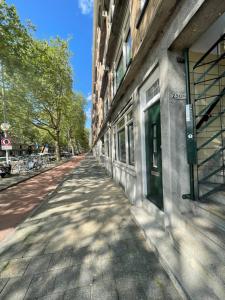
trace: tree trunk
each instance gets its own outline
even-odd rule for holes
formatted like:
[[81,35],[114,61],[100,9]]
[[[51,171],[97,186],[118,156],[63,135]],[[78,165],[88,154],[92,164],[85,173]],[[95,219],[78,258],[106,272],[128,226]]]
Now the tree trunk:
[[56,134],[55,146],[56,160],[59,162],[61,160],[60,151],[60,138],[59,131],[57,131]]
[[71,141],[71,147],[72,155],[74,156],[75,155],[75,151],[73,143]]

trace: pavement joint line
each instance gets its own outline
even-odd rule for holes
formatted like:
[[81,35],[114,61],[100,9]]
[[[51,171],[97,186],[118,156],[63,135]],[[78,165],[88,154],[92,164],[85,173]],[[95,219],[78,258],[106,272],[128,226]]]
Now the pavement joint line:
[[65,163],[69,162],[71,159],[68,160],[63,162],[61,162],[51,167],[45,169],[40,172],[33,174],[30,176],[22,179],[5,187],[0,188],[0,192],[1,192],[7,189],[17,185],[24,182],[41,174],[53,169],[54,168],[60,166]]
[[[0,242],[0,250],[3,251],[5,250],[3,249],[8,247],[8,244],[16,232],[16,231],[20,229],[23,223],[35,214],[36,211],[42,207],[45,203],[51,199],[51,197],[55,195],[62,186],[64,182],[68,180],[73,175],[72,173],[74,170],[74,168],[72,168],[68,175],[67,175],[60,181],[55,189],[51,192],[50,191],[50,195],[48,194],[44,197],[42,201],[28,213],[25,217],[14,229],[11,233]],[[86,158],[84,157],[86,156],[81,157],[77,157],[81,159],[77,161],[79,163]],[[78,166],[74,167],[77,168],[77,167]],[[61,165],[64,163],[60,164]]]

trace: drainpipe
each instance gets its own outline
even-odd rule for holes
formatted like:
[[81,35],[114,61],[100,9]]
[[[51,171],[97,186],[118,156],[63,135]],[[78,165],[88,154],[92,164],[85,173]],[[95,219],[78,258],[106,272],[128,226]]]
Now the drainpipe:
[[[184,49],[185,67],[186,92],[186,131],[187,149],[188,161],[189,165],[190,187],[190,194],[186,194],[182,195],[183,200],[184,199],[188,199],[195,200],[195,192],[194,185],[195,187],[194,176],[194,163],[196,163],[196,147],[194,133],[194,122],[188,122],[187,117],[187,110],[189,109],[191,121],[193,117],[192,110],[191,101],[190,82],[189,61],[189,49]],[[189,139],[189,138],[192,134],[192,138]]]

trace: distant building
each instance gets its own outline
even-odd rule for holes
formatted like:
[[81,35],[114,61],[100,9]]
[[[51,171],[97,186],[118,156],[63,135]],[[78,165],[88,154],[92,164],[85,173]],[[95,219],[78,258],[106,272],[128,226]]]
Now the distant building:
[[225,0],[185,0],[181,1],[169,0],[143,1],[95,0],[94,5],[93,83],[92,136],[92,147],[94,155],[102,162],[115,181],[121,185],[132,204],[132,213],[138,224],[143,228],[145,235],[157,249],[161,260],[169,273],[192,299],[224,299],[225,273],[225,152]]

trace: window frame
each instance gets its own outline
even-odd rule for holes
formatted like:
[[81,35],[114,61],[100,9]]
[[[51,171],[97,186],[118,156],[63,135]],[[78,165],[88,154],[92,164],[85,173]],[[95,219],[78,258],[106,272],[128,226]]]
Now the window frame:
[[[135,165],[135,151],[134,132],[134,127],[133,112],[133,108],[131,107],[128,111],[123,114],[123,116],[117,120],[116,124],[114,127],[114,133],[113,137],[114,141],[114,155],[113,157],[114,161],[119,161],[117,162],[121,163],[131,166],[129,167],[134,167]],[[121,159],[120,154],[120,149],[119,135],[122,131],[126,132],[125,133],[125,151],[126,159]],[[132,131],[133,137],[133,143],[130,143],[129,130],[130,125],[133,129]],[[132,117],[128,120],[128,116],[131,112],[132,113]],[[131,159],[131,151],[133,151],[133,162]],[[131,145],[133,145],[132,147],[131,149]]]
[[[124,44],[125,60],[126,69],[128,68],[131,62],[132,58],[132,37],[130,27],[125,37]],[[129,52],[130,56],[128,59],[128,44],[129,46]],[[130,44],[129,42],[130,39]]]
[[[126,133],[126,129],[125,116],[123,116],[117,123],[117,159],[119,162],[124,163],[126,164],[127,158],[126,139],[127,141]],[[125,155],[125,159],[121,159],[122,154],[121,156],[120,144],[120,140],[119,136],[123,131],[124,133],[124,143]],[[118,124],[123,121],[124,121],[124,124],[120,127],[118,127]]]
[[[135,160],[134,155],[135,157],[134,140],[134,127],[133,116],[132,119],[129,120],[126,125],[127,129],[127,135],[128,151],[128,164],[134,166],[135,164]],[[132,127],[132,135],[133,141],[131,145],[130,141],[130,133],[129,128]],[[133,153],[133,160],[131,160],[131,150]],[[132,145],[132,149],[131,147]]]
[[140,29],[139,28],[140,25],[146,10],[147,6],[149,2],[149,0],[144,0],[144,2],[142,3],[143,0],[140,0],[139,3],[139,12],[137,18],[136,25],[136,29]]

